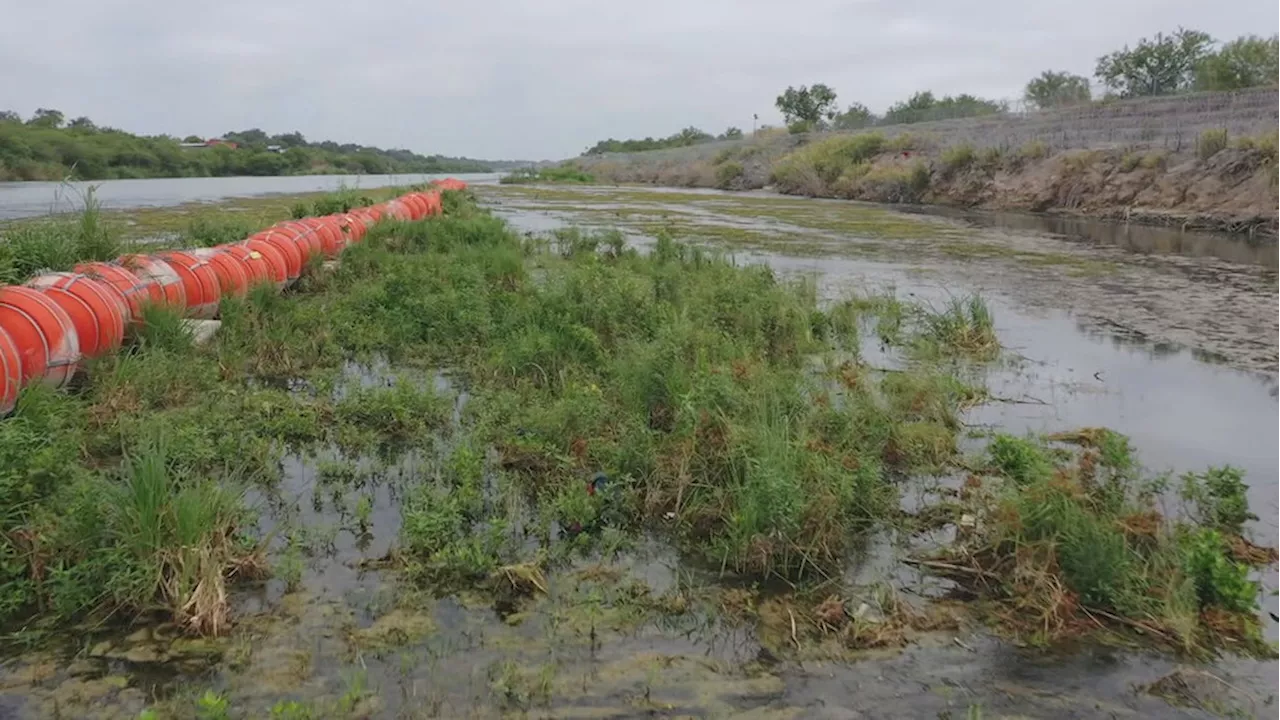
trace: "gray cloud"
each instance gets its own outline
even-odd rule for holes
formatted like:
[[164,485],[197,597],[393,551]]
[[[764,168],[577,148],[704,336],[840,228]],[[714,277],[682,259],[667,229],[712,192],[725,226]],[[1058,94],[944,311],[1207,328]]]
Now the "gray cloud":
[[878,111],[920,89],[1015,99],[1027,79],[1048,67],[1091,75],[1096,56],[1181,23],[1223,38],[1277,31],[1277,6],[1255,0],[1133,0],[1063,3],[921,0],[771,0],[653,0],[631,3],[591,0],[495,1],[471,4],[380,0],[362,4],[331,0],[198,3],[146,0],[100,3],[77,0],[25,3],[9,0],[0,29],[0,106],[26,113],[45,106],[135,132],[208,135],[255,126],[273,133],[299,130],[309,137],[493,158],[550,158],[574,155],[598,139],[665,135],[692,124],[716,133],[729,125],[750,127],[753,112],[772,124],[780,121],[771,101],[788,84],[824,82],[837,89],[842,103],[858,100]]

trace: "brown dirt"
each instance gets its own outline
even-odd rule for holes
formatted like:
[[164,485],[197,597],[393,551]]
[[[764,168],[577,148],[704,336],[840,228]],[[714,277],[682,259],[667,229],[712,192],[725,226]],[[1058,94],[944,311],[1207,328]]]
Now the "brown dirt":
[[[996,160],[983,160],[984,150],[964,168],[948,172],[939,161],[942,148],[931,148],[926,151],[886,152],[877,157],[863,181],[827,184],[815,175],[808,181],[797,181],[791,192],[811,196],[889,203],[910,202],[989,209],[1073,214],[1154,224],[1276,236],[1279,199],[1275,158],[1256,148],[1227,148],[1204,160],[1185,153],[1177,155],[1161,150],[1068,150],[1040,159],[1021,157],[1016,149],[1003,150]],[[670,155],[657,162],[646,162],[639,156],[579,159],[579,164],[602,180],[610,182],[634,182],[675,187],[717,187],[713,161],[691,153],[687,156]],[[744,190],[766,187],[773,165],[785,155],[790,146],[759,153],[742,162],[747,170],[725,189]],[[915,163],[925,161],[931,170],[929,188],[923,192],[905,191],[900,183],[871,181],[886,174],[906,174]]]

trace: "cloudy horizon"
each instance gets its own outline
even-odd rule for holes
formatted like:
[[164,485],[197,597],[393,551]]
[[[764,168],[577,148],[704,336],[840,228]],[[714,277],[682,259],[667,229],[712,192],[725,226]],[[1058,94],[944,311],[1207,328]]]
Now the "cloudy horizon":
[[421,153],[494,159],[556,159],[574,156],[599,140],[665,136],[691,125],[716,134],[731,125],[750,130],[755,113],[766,125],[782,122],[772,101],[786,86],[823,82],[837,90],[840,107],[859,101],[878,112],[920,90],[1016,101],[1026,81],[1048,68],[1092,77],[1096,57],[1179,25],[1206,31],[1221,42],[1245,34],[1272,35],[1278,27],[1277,5],[1232,0],[1208,6],[1188,0],[1078,3],[1058,6],[996,1],[973,7],[930,0],[802,0],[787,6],[750,0],[628,4],[565,0],[528,4],[505,0],[471,7],[447,2],[431,8],[401,0],[375,0],[359,8],[326,0],[252,3],[234,0],[214,6],[137,0],[126,5],[57,0],[12,7],[0,32],[0,107],[28,116],[43,106],[135,133],[208,136],[256,127],[273,134],[298,131],[310,139],[408,148]]

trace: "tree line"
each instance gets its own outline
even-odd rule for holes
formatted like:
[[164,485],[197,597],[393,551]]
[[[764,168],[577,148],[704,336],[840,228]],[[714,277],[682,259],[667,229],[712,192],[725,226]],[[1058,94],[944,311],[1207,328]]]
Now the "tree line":
[[[1246,35],[1220,45],[1207,33],[1181,27],[1169,34],[1161,33],[1098,58],[1093,75],[1105,90],[1104,98],[1128,98],[1167,95],[1196,91],[1228,91],[1276,84],[1280,51],[1280,36],[1263,37]],[[1007,103],[964,94],[939,97],[925,90],[891,106],[884,115],[878,116],[861,103],[853,103],[840,112],[835,91],[824,83],[811,86],[789,87],[774,101],[793,132],[832,128],[848,129],[998,114],[1008,110]],[[1066,71],[1047,70],[1025,84],[1022,100],[1032,109],[1047,109],[1085,103],[1094,100],[1089,79]]]
[[335,173],[368,174],[409,173],[483,172],[492,168],[484,161],[435,155],[426,156],[402,149],[387,149],[328,141],[310,142],[299,132],[271,135],[259,129],[225,133],[222,138],[237,145],[193,148],[182,147],[182,142],[203,142],[198,136],[189,136],[183,140],[169,136],[138,136],[115,128],[101,127],[85,116],[67,120],[62,112],[44,107],[25,120],[13,111],[0,111],[0,180],[57,180],[68,178],[87,180],[126,178],[223,176],[266,176]]
[[617,140],[612,138],[598,142],[586,150],[583,155],[595,155],[613,152],[632,152],[690,146],[710,141],[739,139],[743,137],[743,131],[736,127],[730,127],[718,135],[713,135],[695,127],[691,126],[664,138],[647,137],[643,139]]

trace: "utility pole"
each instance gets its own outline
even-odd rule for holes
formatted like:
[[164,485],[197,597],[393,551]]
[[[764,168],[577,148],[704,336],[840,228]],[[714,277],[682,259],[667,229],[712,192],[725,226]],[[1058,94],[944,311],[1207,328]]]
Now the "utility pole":
[[758,114],[753,113],[753,136],[757,132]]

